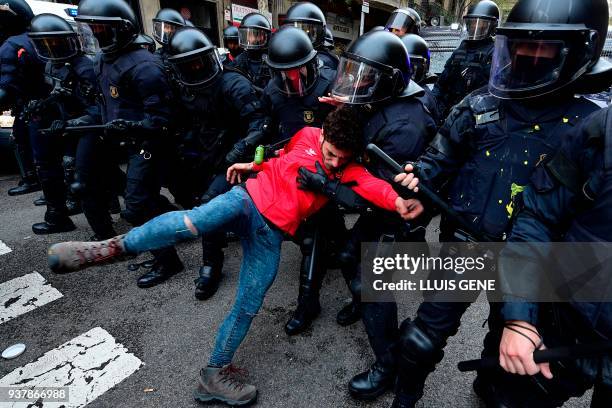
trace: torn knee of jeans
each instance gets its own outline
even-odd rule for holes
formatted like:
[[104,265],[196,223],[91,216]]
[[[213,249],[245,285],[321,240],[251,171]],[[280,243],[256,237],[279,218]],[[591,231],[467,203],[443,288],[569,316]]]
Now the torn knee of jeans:
[[198,230],[197,229],[193,223],[186,214],[185,216],[184,214],[184,221],[185,225],[190,232],[195,236],[198,236],[199,234]]

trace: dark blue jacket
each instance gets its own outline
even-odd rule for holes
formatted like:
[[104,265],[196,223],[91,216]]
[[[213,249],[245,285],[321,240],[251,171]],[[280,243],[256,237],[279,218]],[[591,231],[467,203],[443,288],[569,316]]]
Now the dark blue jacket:
[[267,85],[270,79],[270,76],[268,66],[263,62],[260,54],[254,55],[247,50],[247,51],[241,53],[230,65],[235,67],[246,74],[258,91],[261,92]]

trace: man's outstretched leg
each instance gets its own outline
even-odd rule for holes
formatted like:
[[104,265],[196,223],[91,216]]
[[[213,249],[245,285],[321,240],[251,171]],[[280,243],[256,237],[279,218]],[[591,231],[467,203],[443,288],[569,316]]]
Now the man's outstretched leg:
[[238,217],[246,215],[244,201],[251,199],[242,187],[237,187],[205,204],[188,211],[176,211],[163,214],[132,230],[125,235],[98,242],[68,242],[56,244],[50,247],[48,256],[49,266],[54,272],[65,272],[79,270],[95,264],[110,262],[124,255],[129,255],[167,247],[182,241],[196,238],[204,233],[217,230],[224,226],[232,223]]

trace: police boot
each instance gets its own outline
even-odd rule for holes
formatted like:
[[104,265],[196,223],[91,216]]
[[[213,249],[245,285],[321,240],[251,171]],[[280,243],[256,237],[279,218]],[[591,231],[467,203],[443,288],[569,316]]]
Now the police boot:
[[362,316],[362,310],[360,298],[360,288],[355,287],[360,284],[354,282],[353,278],[356,274],[355,265],[353,268],[347,267],[342,267],[342,273],[348,288],[351,292],[352,296],[351,302],[345,306],[337,313],[336,320],[340,326],[348,326],[360,320]]
[[47,202],[43,194],[38,198],[33,201],[33,204],[36,206],[43,206],[47,204]]
[[204,259],[203,264],[199,271],[199,277],[194,280],[195,286],[195,297],[199,300],[206,300],[213,296],[217,290],[221,279],[224,257],[223,252],[221,252],[220,256],[212,257],[208,259]]
[[150,271],[140,277],[137,281],[137,286],[141,288],[147,288],[155,286],[163,282],[184,269],[183,265],[174,248],[173,247],[160,250],[152,251],[155,256],[156,261],[153,265]]
[[290,320],[285,324],[285,332],[289,335],[295,335],[300,333],[307,329],[315,318],[320,314],[321,309],[319,299],[319,290],[323,272],[320,266],[320,257],[318,233],[312,238],[306,238],[302,247],[303,254],[300,275],[300,284],[298,298],[298,305]]
[[71,156],[65,155],[63,158],[62,164],[64,172],[64,180],[66,191],[66,206],[69,215],[74,215],[82,213],[82,208],[80,200],[76,194],[72,191],[71,186],[75,181],[75,174],[76,158]]
[[366,371],[356,375],[351,379],[348,386],[350,394],[356,399],[365,400],[371,400],[376,398],[393,387],[396,377],[396,371],[392,363],[387,362],[377,361]]
[[29,172],[19,181],[18,186],[12,188],[8,190],[8,196],[16,196],[30,193],[41,190],[41,186],[34,172]]
[[501,395],[492,382],[491,382],[479,375],[476,378],[473,383],[473,388],[475,393],[484,403],[487,408],[511,408],[511,405],[508,405],[503,399]]
[[47,202],[47,208],[43,222],[32,225],[33,232],[38,235],[44,235],[63,232],[67,232],[76,229],[75,225],[69,217],[65,204],[65,193],[63,181],[60,177],[56,177],[57,175],[42,168],[37,167],[39,177]]

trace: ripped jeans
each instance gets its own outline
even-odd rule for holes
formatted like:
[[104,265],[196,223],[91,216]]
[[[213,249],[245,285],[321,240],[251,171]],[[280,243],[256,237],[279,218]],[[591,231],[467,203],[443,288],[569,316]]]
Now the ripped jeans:
[[235,352],[246,335],[253,319],[260,309],[266,293],[273,282],[277,273],[283,236],[282,232],[269,226],[259,212],[245,189],[241,187],[235,187],[226,193],[218,196],[205,204],[188,211],[176,211],[163,214],[132,230],[126,235],[123,242],[126,251],[130,253],[138,253],[170,246],[182,241],[195,239],[203,234],[219,230],[234,232],[241,237],[243,256],[240,272],[238,288],[234,304],[218,331],[215,346],[209,361],[209,365],[219,367],[230,363]]

